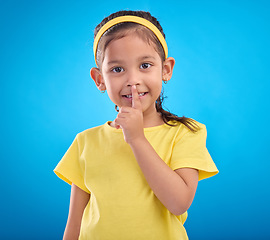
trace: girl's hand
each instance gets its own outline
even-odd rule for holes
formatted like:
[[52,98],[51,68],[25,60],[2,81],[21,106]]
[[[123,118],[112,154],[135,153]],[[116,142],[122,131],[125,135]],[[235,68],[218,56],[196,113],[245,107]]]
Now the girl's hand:
[[125,141],[129,144],[136,140],[144,138],[143,123],[143,117],[141,101],[140,101],[138,93],[135,85],[134,84],[131,88],[132,98],[132,107],[121,107],[118,114],[116,120],[115,118],[115,123],[117,128],[122,128],[124,136]]

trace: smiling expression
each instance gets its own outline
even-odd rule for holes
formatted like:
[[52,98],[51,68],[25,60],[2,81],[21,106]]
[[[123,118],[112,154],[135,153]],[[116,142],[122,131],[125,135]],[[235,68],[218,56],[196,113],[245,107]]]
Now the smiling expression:
[[106,88],[108,95],[113,102],[120,107],[125,106],[131,106],[132,101],[131,90],[131,85],[136,85],[141,101],[144,114],[149,113],[156,113],[155,102],[159,96],[162,88],[162,68],[163,64],[159,55],[151,44],[147,43],[134,33],[121,38],[111,41],[105,50],[104,59],[102,63],[102,81]]

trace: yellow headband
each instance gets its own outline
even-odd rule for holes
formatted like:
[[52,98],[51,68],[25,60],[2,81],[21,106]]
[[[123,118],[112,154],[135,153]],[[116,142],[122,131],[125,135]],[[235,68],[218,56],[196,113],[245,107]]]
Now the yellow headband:
[[96,53],[98,44],[101,37],[108,29],[115,25],[119,23],[126,22],[132,22],[140,24],[146,27],[152,31],[156,36],[160,42],[164,50],[165,56],[166,59],[168,56],[168,48],[165,39],[158,28],[152,23],[149,21],[143,18],[136,16],[121,16],[113,19],[103,25],[97,34],[94,40],[93,51],[94,49],[95,62],[96,60]]

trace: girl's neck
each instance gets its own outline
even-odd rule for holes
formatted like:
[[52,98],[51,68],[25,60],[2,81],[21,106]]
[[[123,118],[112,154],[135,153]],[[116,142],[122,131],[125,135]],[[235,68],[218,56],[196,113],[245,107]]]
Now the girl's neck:
[[160,113],[156,112],[154,113],[156,114],[152,114],[149,116],[145,116],[144,114],[144,128],[153,127],[158,126],[164,124],[164,121],[163,121]]

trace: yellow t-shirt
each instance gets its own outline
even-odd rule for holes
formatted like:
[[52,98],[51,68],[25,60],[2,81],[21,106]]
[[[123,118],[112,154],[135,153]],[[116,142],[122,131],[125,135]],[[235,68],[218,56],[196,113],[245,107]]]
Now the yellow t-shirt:
[[[91,194],[90,200],[85,209],[81,225],[80,239],[103,240],[176,240],[188,239],[183,223],[186,221],[187,212],[179,216],[175,216],[167,210],[154,194],[146,181],[129,145],[124,140],[122,129],[111,128],[108,121],[106,124],[86,130],[78,134],[70,147],[54,171],[58,176],[69,184],[73,183],[85,191]],[[199,180],[215,175],[218,171],[206,148],[206,127],[202,124],[198,123],[201,129],[197,132],[193,133],[179,122],[175,128],[164,124],[159,126],[144,129],[145,136],[162,159],[174,170],[180,168],[194,168],[199,170]]]

